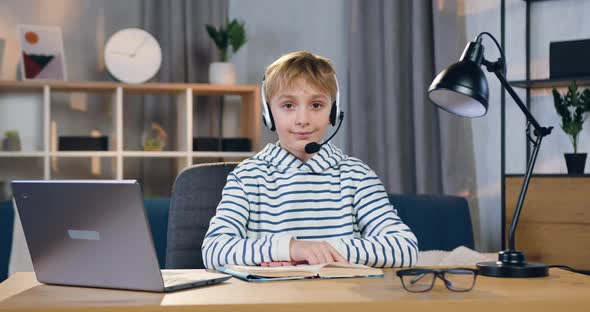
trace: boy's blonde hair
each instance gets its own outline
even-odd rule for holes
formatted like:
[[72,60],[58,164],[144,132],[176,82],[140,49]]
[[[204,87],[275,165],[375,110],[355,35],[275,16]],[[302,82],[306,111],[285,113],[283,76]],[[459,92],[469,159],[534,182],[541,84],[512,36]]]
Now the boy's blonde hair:
[[306,51],[298,51],[284,55],[272,63],[267,69],[265,73],[264,91],[266,103],[270,103],[270,99],[282,88],[287,87],[292,87],[297,78],[302,78],[308,83],[320,91],[329,94],[332,103],[336,100],[336,96],[337,86],[334,67],[329,59]]

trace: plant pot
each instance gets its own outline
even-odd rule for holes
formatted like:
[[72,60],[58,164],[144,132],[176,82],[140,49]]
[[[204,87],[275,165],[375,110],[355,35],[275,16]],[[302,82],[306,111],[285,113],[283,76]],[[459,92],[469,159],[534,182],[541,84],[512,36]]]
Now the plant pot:
[[210,64],[209,69],[209,79],[210,83],[215,84],[236,84],[236,79],[235,68],[234,64],[226,62],[215,62]]
[[2,150],[7,151],[20,151],[21,149],[21,145],[20,140],[17,136],[17,138],[4,138],[2,144]]
[[583,174],[584,172],[587,155],[586,153],[564,153],[564,156],[566,161],[566,165],[568,170],[568,174]]

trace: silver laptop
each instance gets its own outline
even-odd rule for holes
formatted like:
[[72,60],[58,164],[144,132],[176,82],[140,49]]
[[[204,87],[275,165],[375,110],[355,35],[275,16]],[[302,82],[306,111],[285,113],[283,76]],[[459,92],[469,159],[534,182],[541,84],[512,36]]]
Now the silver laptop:
[[12,181],[11,186],[38,282],[52,284],[164,292],[218,283],[227,280],[231,276],[200,270],[160,270],[144,207],[140,184],[133,180],[56,180],[44,181]]

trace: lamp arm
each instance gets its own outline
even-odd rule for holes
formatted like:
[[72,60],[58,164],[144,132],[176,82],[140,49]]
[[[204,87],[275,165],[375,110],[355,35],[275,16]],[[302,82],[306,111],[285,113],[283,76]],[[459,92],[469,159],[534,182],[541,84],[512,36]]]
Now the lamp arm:
[[518,222],[528,188],[529,184],[535,164],[542,140],[544,136],[538,135],[536,139],[531,156],[530,155],[529,161],[519,196],[517,204],[511,223],[509,233],[509,250],[515,251],[515,233]]
[[484,59],[482,64],[486,66],[487,70],[494,73],[500,82],[502,86],[510,95],[514,101],[526,117],[527,121],[531,123],[535,129],[535,135],[538,136],[540,135],[543,136],[550,134],[552,127],[546,128],[542,127],[526,106],[518,96],[512,87],[506,79],[504,75],[501,70],[503,61],[500,59],[496,62],[490,62]]
[[490,62],[484,59],[481,63],[486,66],[487,70],[494,73],[500,82],[502,86],[510,95],[514,101],[526,117],[528,122],[533,125],[536,138],[534,145],[533,151],[530,157],[524,179],[519,196],[517,204],[512,220],[509,232],[509,250],[515,251],[515,233],[528,188],[543,137],[549,135],[554,127],[542,127],[534,117],[530,111],[518,96],[503,74],[504,65],[502,59],[500,59],[496,62]]

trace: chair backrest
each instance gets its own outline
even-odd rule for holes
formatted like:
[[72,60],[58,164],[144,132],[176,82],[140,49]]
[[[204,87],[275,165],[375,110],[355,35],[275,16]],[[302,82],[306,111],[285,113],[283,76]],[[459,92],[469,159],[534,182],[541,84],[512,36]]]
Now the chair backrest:
[[166,257],[165,267],[169,269],[199,269],[204,268],[201,252],[201,246],[211,218],[215,215],[216,208],[221,199],[222,191],[228,175],[239,163],[212,163],[196,165],[183,170],[176,179],[173,187],[169,211],[167,236]]
[[455,196],[441,195],[409,195],[389,194],[389,198],[392,205],[397,209],[399,217],[410,227],[418,239],[419,247],[420,251],[431,250],[444,250],[449,251],[461,246],[465,246],[473,249],[474,245],[473,232],[468,203],[465,198]]

